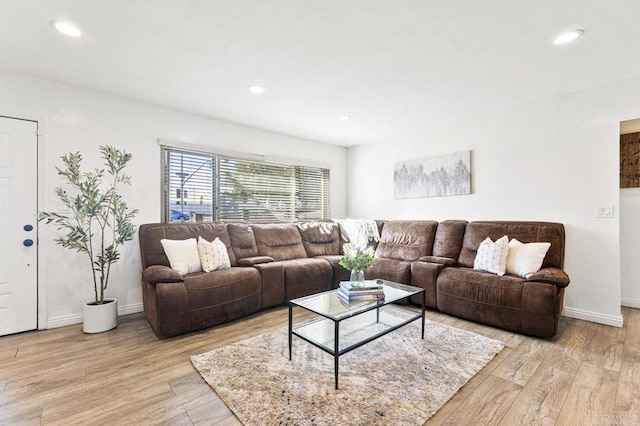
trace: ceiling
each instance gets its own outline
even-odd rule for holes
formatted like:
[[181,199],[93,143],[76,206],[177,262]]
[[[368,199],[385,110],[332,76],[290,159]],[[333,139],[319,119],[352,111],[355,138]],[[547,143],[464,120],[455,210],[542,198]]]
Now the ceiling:
[[[588,88],[640,75],[640,0],[496,0],[484,1],[462,0],[52,0],[3,0],[0,18],[0,68],[137,99],[193,113],[317,141],[348,146],[385,139],[521,103]],[[68,38],[49,26],[53,19],[72,21],[84,32],[81,38]],[[572,28],[584,28],[585,36],[571,44],[558,47],[551,42],[558,33]],[[246,90],[250,84],[263,85],[267,90],[258,96]],[[341,122],[337,117],[347,114],[352,119]]]

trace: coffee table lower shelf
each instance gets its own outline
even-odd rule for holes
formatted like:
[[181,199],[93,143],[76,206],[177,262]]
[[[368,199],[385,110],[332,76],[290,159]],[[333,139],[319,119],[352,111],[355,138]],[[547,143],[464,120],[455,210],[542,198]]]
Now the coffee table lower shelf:
[[321,316],[312,320],[293,327],[293,307],[298,306],[290,302],[289,307],[289,359],[292,360],[293,337],[294,335],[328,353],[334,357],[334,367],[335,389],[338,389],[339,357],[359,347],[408,324],[418,319],[422,319],[422,331],[421,338],[424,339],[424,304],[421,313],[407,308],[395,305],[381,305],[373,309],[346,318],[334,319]]

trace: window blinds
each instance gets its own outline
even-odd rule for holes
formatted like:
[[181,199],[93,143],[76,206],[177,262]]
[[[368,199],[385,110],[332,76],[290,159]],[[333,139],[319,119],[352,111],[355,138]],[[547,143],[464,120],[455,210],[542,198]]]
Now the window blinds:
[[289,222],[302,219],[329,219],[329,169],[251,161],[213,154],[192,152],[163,146],[163,201],[165,221],[189,220],[200,221],[243,221],[256,223],[273,222]]

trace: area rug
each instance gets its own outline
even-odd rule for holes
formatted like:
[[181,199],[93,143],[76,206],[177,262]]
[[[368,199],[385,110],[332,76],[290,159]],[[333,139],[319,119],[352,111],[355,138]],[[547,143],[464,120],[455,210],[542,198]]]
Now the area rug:
[[368,425],[377,424],[402,425],[423,424],[469,380],[503,349],[503,343],[486,337],[426,320],[424,341],[420,337],[419,320],[339,357],[339,390],[334,389],[334,357],[295,336],[293,342],[293,359],[289,362],[287,327],[192,357],[192,363],[207,382],[243,424],[250,425]]

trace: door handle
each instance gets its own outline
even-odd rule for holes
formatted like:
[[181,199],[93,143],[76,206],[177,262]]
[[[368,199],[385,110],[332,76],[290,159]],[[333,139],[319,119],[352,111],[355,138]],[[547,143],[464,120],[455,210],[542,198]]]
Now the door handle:
[[27,247],[29,247],[33,245],[33,240],[29,239],[25,239],[23,242],[23,245]]

